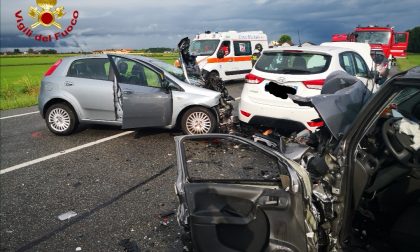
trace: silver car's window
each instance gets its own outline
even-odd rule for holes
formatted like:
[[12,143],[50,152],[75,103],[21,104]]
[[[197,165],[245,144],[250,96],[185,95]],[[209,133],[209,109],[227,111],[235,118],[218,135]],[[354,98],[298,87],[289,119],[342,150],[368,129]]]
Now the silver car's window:
[[119,75],[119,83],[130,84],[152,87],[157,88],[162,88],[161,79],[158,73],[139,63],[135,61],[129,59],[113,56],[113,59],[117,67]]
[[110,63],[108,58],[88,58],[86,59],[81,59],[73,61],[69,68],[67,76],[70,77],[103,80],[111,80],[109,77]]
[[265,72],[281,74],[315,74],[322,73],[328,70],[331,61],[331,57],[332,56],[318,53],[313,53],[298,51],[284,51],[282,52],[264,52],[260,59],[257,63],[255,67],[257,70]]
[[172,75],[181,81],[185,81],[185,76],[183,72],[182,68],[178,68],[165,62],[159,60],[153,59],[148,59],[150,63],[151,63],[164,70]]

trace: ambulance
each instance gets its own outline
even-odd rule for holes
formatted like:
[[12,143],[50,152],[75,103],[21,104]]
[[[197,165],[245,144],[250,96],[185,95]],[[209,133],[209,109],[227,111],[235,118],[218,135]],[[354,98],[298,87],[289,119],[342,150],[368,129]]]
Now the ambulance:
[[196,56],[197,64],[202,72],[203,76],[218,76],[224,81],[239,79],[244,79],[245,75],[252,70],[252,63],[251,58],[256,45],[260,44],[263,49],[268,49],[268,44],[267,35],[260,31],[239,32],[235,31],[221,32],[209,32],[209,31],[195,36],[190,46],[189,51],[192,56]]

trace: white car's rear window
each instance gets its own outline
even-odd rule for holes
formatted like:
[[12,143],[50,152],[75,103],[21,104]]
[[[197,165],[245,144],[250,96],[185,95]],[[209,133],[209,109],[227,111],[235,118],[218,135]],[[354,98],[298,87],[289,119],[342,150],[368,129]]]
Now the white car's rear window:
[[298,51],[285,51],[281,52],[264,52],[260,59],[257,63],[255,67],[257,70],[265,72],[283,74],[315,74],[322,73],[328,70],[331,60],[331,56],[326,54],[310,53]]

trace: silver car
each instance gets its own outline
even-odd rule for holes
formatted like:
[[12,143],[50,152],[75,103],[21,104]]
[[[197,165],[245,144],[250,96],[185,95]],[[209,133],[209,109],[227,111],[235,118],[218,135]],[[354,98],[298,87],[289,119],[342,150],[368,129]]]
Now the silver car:
[[58,135],[69,135],[74,131],[79,123],[114,125],[120,126],[124,129],[131,128],[152,127],[173,128],[179,126],[185,134],[200,134],[213,132],[217,129],[218,121],[218,113],[217,108],[221,93],[195,86],[188,83],[183,70],[158,60],[139,56],[105,55],[91,55],[65,58],[59,60],[46,72],[41,84],[39,99],[39,109],[50,131]]

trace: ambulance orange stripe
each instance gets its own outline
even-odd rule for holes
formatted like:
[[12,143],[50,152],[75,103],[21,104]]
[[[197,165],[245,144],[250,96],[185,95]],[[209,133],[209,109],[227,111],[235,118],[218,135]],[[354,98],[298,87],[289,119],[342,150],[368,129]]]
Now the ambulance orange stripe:
[[233,62],[238,62],[247,61],[251,61],[251,56],[238,56],[236,57],[226,57],[221,59],[215,58],[209,58],[207,59],[207,63],[216,63]]

